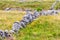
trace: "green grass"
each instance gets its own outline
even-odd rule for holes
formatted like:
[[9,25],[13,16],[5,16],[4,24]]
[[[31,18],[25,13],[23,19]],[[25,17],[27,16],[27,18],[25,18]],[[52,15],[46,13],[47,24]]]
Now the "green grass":
[[60,16],[58,15],[56,16],[42,16],[37,19],[30,24],[27,25],[26,28],[24,28],[20,30],[18,35],[16,35],[17,39],[15,40],[60,40],[60,17],[59,19]]

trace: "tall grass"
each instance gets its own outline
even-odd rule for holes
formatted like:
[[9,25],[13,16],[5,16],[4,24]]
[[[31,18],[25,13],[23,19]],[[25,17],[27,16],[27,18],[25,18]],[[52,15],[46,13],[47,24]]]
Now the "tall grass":
[[25,12],[13,11],[0,11],[0,29],[5,30],[6,29],[10,30],[12,26],[15,21],[20,21],[24,15],[25,13]]

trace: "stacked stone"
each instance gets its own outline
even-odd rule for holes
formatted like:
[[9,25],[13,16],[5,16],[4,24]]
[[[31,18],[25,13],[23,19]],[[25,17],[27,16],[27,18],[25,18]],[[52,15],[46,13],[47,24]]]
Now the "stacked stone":
[[5,37],[10,37],[11,36],[8,32],[8,30],[2,31],[4,30],[0,30],[0,34],[1,40],[4,40]]
[[0,35],[2,38],[3,39],[5,37],[9,37],[11,33],[12,34],[18,32],[21,28],[25,28],[27,24],[31,23],[33,21],[40,16],[45,15],[53,15],[54,13],[54,15],[58,13],[59,12],[60,12],[59,10],[47,10],[45,12],[45,10],[40,12],[34,11],[34,13],[32,15],[30,11],[25,12],[27,13],[26,14],[21,21],[18,21],[14,22],[14,23],[11,30],[10,31],[6,30],[5,31],[1,30],[0,31]]
[[22,20],[18,22],[14,22],[13,26],[11,31],[18,32],[21,28],[25,28],[28,23],[30,23],[39,16],[39,12],[35,11],[34,14],[31,14],[28,10],[25,16],[24,16]]
[[58,13],[56,10],[49,10],[47,11],[40,11],[42,12],[34,11],[33,15],[32,13],[31,15],[30,11],[27,11],[26,15],[24,16],[22,20],[18,22],[14,22],[13,26],[11,31],[18,32],[21,28],[25,28],[27,24],[32,22],[34,20],[40,16],[45,15],[54,15]]
[[47,15],[54,15],[58,14],[60,10],[44,10],[40,12],[43,13],[41,14],[46,16]]

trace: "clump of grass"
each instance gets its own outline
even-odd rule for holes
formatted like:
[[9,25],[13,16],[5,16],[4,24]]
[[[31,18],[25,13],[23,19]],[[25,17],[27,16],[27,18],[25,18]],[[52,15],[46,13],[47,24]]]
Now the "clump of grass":
[[41,7],[37,7],[36,10],[38,11],[42,11],[44,9]]

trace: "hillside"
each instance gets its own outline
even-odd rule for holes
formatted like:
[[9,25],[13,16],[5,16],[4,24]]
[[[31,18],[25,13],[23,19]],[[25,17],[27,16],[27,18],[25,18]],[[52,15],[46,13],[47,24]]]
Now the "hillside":
[[60,40],[60,15],[54,15],[50,16],[42,16],[38,18],[30,24],[26,26],[27,27],[22,29],[18,32],[20,33],[16,35],[17,39],[15,40]]
[[[19,33],[17,35],[15,34],[14,36],[15,40],[60,40],[60,13],[59,15],[55,15],[49,16],[51,15],[45,16],[41,16],[31,23],[26,26],[26,28],[20,29]],[[0,14],[3,14],[1,15],[0,16],[0,29],[5,30],[6,29],[10,30],[12,26],[13,22],[18,21],[20,21],[22,18],[24,14],[25,13],[21,14],[19,11],[18,13],[13,11],[12,12],[0,11]],[[7,15],[8,15],[8,16],[7,17]],[[3,27],[4,27],[4,28],[3,29]]]
[[[27,28],[24,28],[20,29],[18,33],[17,34],[13,34],[15,40],[60,40],[60,14],[56,15],[51,15],[45,16],[41,16],[35,20],[31,23],[30,23],[25,27]],[[26,12],[24,11],[20,11],[14,10],[16,11],[12,10],[14,11],[6,11],[3,9],[10,8],[20,8],[24,9],[29,8],[27,9],[31,8],[33,10],[37,10],[38,8],[42,8],[42,10],[46,10],[50,9],[51,6],[54,1],[55,0],[52,0],[48,1],[50,0],[41,2],[36,1],[32,2],[31,2],[28,0],[30,2],[18,2],[18,0],[14,1],[9,0],[5,1],[7,0],[3,1],[3,0],[2,1],[0,0],[0,29],[2,30],[6,30],[6,29],[10,30],[11,29],[14,22],[16,21],[20,21],[22,19]],[[55,7],[55,9],[59,9],[60,7],[60,2],[58,2]]]
[[[37,2],[22,2],[10,1],[0,1],[0,10],[5,10],[7,8],[20,8],[24,9],[28,8],[36,10],[36,9],[40,7],[41,8],[47,10],[45,9],[49,9],[54,1],[49,1]],[[60,8],[60,3],[59,1],[55,7],[55,9],[56,9]],[[46,6],[46,7],[45,8],[45,6]]]

